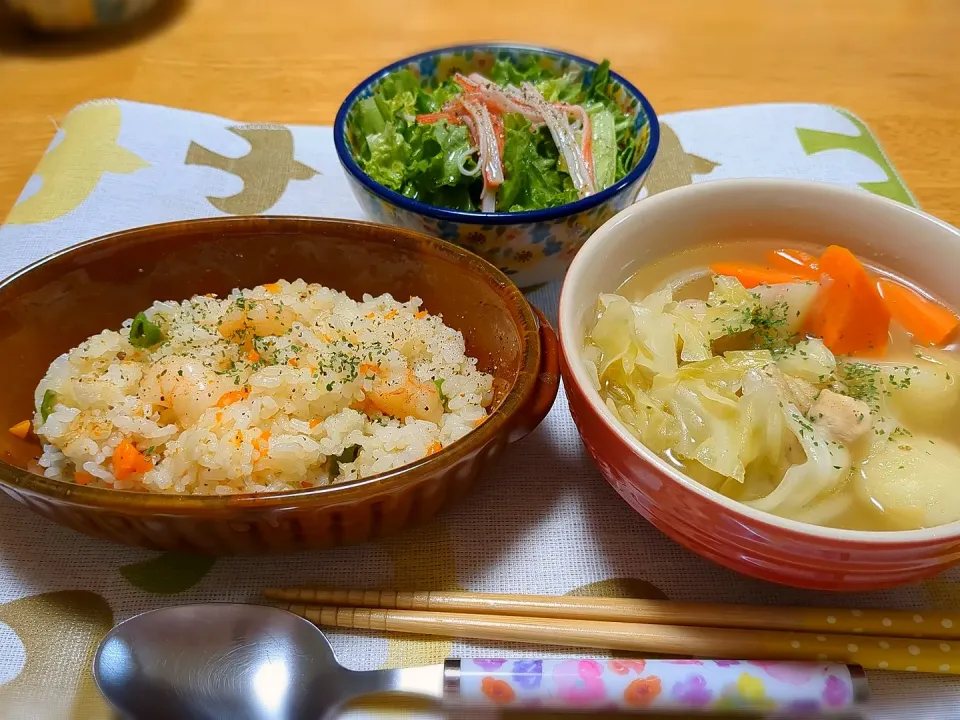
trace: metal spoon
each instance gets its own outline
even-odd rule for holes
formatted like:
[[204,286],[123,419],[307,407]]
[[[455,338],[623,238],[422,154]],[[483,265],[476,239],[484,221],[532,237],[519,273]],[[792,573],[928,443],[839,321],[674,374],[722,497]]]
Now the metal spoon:
[[[410,693],[451,702],[534,704],[543,707],[584,709],[583,668],[594,673],[608,662],[625,664],[599,685],[599,695],[591,699],[596,707],[628,709],[624,689],[634,676],[626,675],[628,661],[588,660],[447,660],[444,664],[395,670],[353,671],[340,666],[324,634],[308,620],[276,607],[241,604],[209,603],[165,608],[141,614],[117,625],[106,635],[95,656],[93,671],[98,688],[119,713],[137,720],[223,720],[317,720],[334,716],[348,701],[364,695],[388,692]],[[850,703],[830,713],[803,714],[803,718],[832,716],[860,717],[856,710],[863,699],[860,675],[843,665],[822,664],[820,670],[841,676],[850,686]],[[645,668],[666,680],[683,668],[666,661],[648,660]],[[658,710],[678,710],[687,718],[697,709],[659,706]],[[757,717],[748,706],[742,706],[748,717]]]
[[165,608],[141,614],[114,627],[103,640],[94,659],[93,673],[98,687],[115,709],[138,720],[177,718],[181,720],[281,720],[327,717],[353,698],[372,693],[398,691],[441,698],[444,665],[398,670],[352,671],[340,666],[325,636],[312,623],[289,612],[271,607],[241,604],[211,603]]

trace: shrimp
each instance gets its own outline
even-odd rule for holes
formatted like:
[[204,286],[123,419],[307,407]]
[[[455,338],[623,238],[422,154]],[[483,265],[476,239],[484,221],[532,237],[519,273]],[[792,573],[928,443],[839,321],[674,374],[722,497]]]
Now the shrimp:
[[96,453],[90,451],[90,440],[99,441],[106,440],[114,429],[113,423],[96,416],[89,411],[80,411],[70,423],[58,442],[67,456],[76,457],[85,455],[90,456]]
[[385,378],[377,377],[371,390],[366,393],[366,401],[381,413],[402,419],[410,416],[440,425],[443,414],[443,405],[437,385],[432,382],[420,383],[409,369],[405,375],[394,374]]
[[288,307],[270,300],[248,300],[243,307],[237,307],[226,314],[220,324],[218,330],[221,336],[228,339],[243,341],[248,331],[257,336],[277,336],[285,334],[292,326],[296,318],[296,314]]
[[182,356],[170,355],[155,362],[145,371],[139,386],[138,395],[142,402],[173,409],[181,426],[186,427],[196,422],[206,409],[214,407],[225,393],[236,388],[234,380],[226,376],[220,376],[201,363]]

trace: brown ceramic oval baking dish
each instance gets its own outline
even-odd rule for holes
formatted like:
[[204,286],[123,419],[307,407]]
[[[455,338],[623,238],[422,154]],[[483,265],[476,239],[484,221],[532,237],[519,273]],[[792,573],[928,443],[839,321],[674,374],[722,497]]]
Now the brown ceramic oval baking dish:
[[349,221],[285,217],[247,217],[188,221],[129,230],[82,243],[36,263],[0,283],[0,340],[4,385],[0,410],[0,427],[5,428],[32,415],[34,389],[54,358],[103,328],[114,328],[158,299],[185,299],[197,294],[220,293],[277,280],[301,278],[345,291],[352,296],[390,292],[395,298],[421,297],[425,307],[464,334],[468,354],[478,359],[479,368],[494,375],[494,411],[486,422],[457,442],[434,455],[391,472],[351,482],[300,491],[223,497],[152,494],[86,487],[42,477],[26,470],[41,449],[35,436],[24,441],[0,431],[0,488],[38,514],[81,532],[125,544],[208,554],[244,554],[295,551],[358,542],[390,534],[433,516],[448,503],[462,496],[509,443],[524,437],[541,422],[555,399],[559,382],[557,343],[553,329],[503,274],[478,257],[451,244],[403,229]]

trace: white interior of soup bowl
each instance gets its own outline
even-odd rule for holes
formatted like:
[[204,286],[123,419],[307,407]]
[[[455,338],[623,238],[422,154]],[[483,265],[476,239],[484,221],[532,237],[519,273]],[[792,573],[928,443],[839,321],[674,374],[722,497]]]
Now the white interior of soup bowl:
[[915,209],[862,191],[825,184],[792,180],[746,179],[713,181],[672,190],[640,201],[605,223],[580,249],[566,276],[561,297],[559,321],[562,348],[570,363],[569,373],[603,419],[635,452],[668,476],[705,497],[754,520],[821,537],[870,543],[910,543],[960,535],[960,521],[920,530],[870,531],[836,529],[790,520],[755,509],[712,490],[689,478],[642,444],[609,410],[592,384],[582,357],[585,337],[595,317],[598,295],[612,292],[644,266],[683,250],[724,241],[774,238],[787,247],[794,243],[844,246],[871,263],[889,268],[954,307],[960,309],[960,283],[956,282],[960,261],[960,230]]

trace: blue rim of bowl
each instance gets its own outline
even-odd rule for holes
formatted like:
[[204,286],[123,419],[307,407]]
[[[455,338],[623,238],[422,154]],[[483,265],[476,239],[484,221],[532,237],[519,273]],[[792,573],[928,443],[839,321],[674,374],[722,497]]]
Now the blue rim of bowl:
[[346,123],[348,112],[367,89],[381,79],[413,63],[443,53],[472,50],[511,50],[540,53],[573,61],[596,69],[599,63],[570,53],[538,46],[507,43],[480,43],[444,47],[423,52],[398,60],[367,77],[350,92],[338,110],[333,129],[335,147],[341,163],[349,173],[373,194],[407,211],[437,219],[475,225],[500,225],[543,222],[573,215],[599,206],[641,178],[650,167],[658,149],[660,136],[659,120],[650,102],[633,84],[617,73],[610,71],[610,78],[637,99],[646,116],[649,135],[647,147],[634,168],[620,180],[598,193],[576,201],[555,207],[529,211],[484,213],[449,209],[411,199],[376,182],[358,166],[346,139]]

